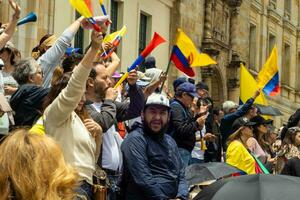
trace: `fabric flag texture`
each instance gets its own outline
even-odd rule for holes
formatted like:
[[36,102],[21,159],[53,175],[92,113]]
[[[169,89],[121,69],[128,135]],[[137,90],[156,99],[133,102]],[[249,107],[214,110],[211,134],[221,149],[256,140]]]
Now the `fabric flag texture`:
[[196,47],[190,38],[180,29],[178,29],[175,44],[173,47],[170,60],[171,60],[180,71],[191,77],[195,76],[195,73],[192,67],[206,66],[212,64],[216,64],[216,62],[206,54],[202,53],[199,53]]
[[272,96],[273,96],[279,93],[280,92],[279,79],[278,60],[278,55],[276,46],[275,46],[272,51],[270,56],[260,71],[257,78],[258,86],[263,89],[263,90],[267,95]]
[[166,40],[158,34],[159,33],[154,32],[154,35],[151,41],[150,42],[133,63],[130,67],[128,67],[127,71],[119,80],[115,85],[114,88],[116,88],[127,78],[130,71],[134,69],[143,62],[143,61],[156,47],[162,43],[166,42]]
[[92,4],[91,0],[85,0],[85,2],[87,6],[90,11],[90,12],[93,17],[93,11]]
[[[91,13],[92,8],[88,8],[90,7],[86,4],[85,0],[69,0],[70,4],[76,9],[78,13],[88,19],[88,21],[92,24],[94,29],[98,32],[102,31],[100,30],[102,29],[98,26],[93,18],[92,11]],[[91,7],[91,4],[90,5]]]
[[117,31],[106,36],[103,41],[104,43],[108,43],[108,42],[112,43],[113,47],[109,50],[106,51],[101,54],[101,57],[105,59],[109,57],[114,51],[118,46],[119,45],[122,38],[126,32],[126,26],[123,26],[121,30]]
[[105,7],[103,3],[103,0],[99,0],[99,3],[101,7],[103,14],[103,15],[107,15],[107,13]]
[[[255,92],[256,91],[260,88],[259,87],[257,83],[253,77],[246,68],[243,64],[241,64],[240,71],[240,100],[244,103],[251,97],[252,97]],[[262,91],[259,96],[256,98],[255,103],[263,105],[267,105],[267,100],[266,100],[264,95]]]

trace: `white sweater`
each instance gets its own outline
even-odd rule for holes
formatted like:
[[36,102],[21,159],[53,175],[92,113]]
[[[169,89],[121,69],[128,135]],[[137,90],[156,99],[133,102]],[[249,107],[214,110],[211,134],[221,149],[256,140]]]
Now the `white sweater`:
[[81,99],[84,93],[86,85],[86,81],[90,72],[91,71],[84,66],[80,65],[75,68],[67,86],[47,108],[44,113],[45,119],[45,125],[46,133],[54,138],[61,146],[66,162],[76,167],[82,180],[85,180],[92,185],[92,176],[95,170],[96,155],[96,145],[95,140],[86,128],[80,118],[74,111]]

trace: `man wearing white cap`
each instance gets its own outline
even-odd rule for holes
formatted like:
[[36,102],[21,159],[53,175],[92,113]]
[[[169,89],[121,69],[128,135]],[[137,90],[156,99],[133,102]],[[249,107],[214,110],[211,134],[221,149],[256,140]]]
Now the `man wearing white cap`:
[[169,101],[165,95],[154,93],[148,97],[142,115],[143,124],[133,130],[123,142],[121,148],[124,159],[124,164],[125,184],[124,182],[125,199],[135,200],[136,199],[188,199],[188,187],[185,180],[183,163],[182,163],[176,143],[166,132],[169,120],[170,110]]

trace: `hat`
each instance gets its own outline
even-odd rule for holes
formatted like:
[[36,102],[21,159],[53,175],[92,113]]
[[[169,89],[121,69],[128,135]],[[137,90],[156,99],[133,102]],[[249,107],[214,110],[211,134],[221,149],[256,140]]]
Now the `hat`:
[[145,74],[145,76],[149,77],[151,80],[148,82],[152,83],[158,80],[159,80],[160,76],[162,72],[162,70],[157,68],[149,68],[151,69],[146,69]]
[[150,105],[160,105],[164,106],[168,108],[170,108],[169,101],[169,99],[164,95],[162,94],[154,93],[150,95],[147,99],[145,106],[146,107]]
[[207,91],[209,91],[209,89],[206,83],[202,82],[198,82],[196,85],[196,89],[203,89]]
[[244,126],[251,126],[256,125],[256,122],[251,122],[248,118],[244,117],[241,117],[237,119],[233,122],[232,127],[232,131],[235,132],[241,127]]
[[262,117],[262,116],[258,115],[254,117],[249,121],[254,122],[258,125],[261,125],[272,124],[273,120],[270,119],[266,120]]
[[74,53],[79,53],[80,49],[81,48],[78,48],[68,47],[65,52],[66,55],[69,56]]
[[144,64],[145,68],[148,69],[152,68],[156,68],[156,61],[154,57],[152,56],[150,56],[146,58]]
[[116,71],[115,71],[112,76],[112,78],[116,78],[117,79],[122,77],[122,75]]
[[180,91],[185,92],[194,97],[198,97],[198,94],[197,94],[195,85],[188,82],[185,82],[178,86],[177,91]]
[[178,78],[173,81],[173,87],[175,92],[176,92],[176,88],[180,85],[185,82],[187,82],[186,77],[181,76],[181,77]]
[[225,101],[222,106],[223,109],[225,113],[229,113],[229,110],[234,108],[238,108],[238,104],[234,103],[236,102],[230,101]]

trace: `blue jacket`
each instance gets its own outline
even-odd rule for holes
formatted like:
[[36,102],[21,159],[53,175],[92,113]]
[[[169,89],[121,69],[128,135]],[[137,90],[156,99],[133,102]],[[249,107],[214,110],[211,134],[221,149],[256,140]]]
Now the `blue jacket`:
[[175,142],[170,135],[164,134],[159,137],[149,135],[143,132],[142,126],[139,126],[129,134],[122,143],[121,148],[124,159],[124,176],[126,183],[124,184],[125,194],[125,199],[136,200],[141,200],[145,199],[149,200],[153,199],[158,200],[162,200],[175,198],[188,199],[188,187],[185,178],[183,165]]
[[253,98],[249,98],[242,107],[235,112],[233,113],[226,114],[221,120],[220,126],[220,130],[222,137],[222,141],[224,150],[226,150],[226,142],[228,138],[232,133],[232,125],[235,120],[245,115],[247,112],[252,106],[254,102],[254,100]]

